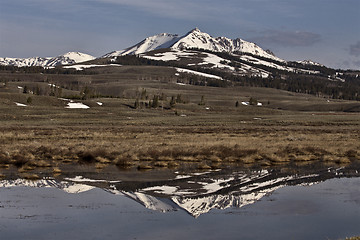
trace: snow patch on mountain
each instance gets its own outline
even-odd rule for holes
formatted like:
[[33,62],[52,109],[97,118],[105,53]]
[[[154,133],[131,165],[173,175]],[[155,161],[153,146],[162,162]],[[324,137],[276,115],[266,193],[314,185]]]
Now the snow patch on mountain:
[[101,67],[117,66],[117,67],[122,65],[116,64],[101,65],[93,64],[88,65],[82,64],[78,64],[74,65],[68,66],[63,66],[63,68],[70,69],[76,69],[77,71],[81,71],[88,68]]
[[304,65],[311,65],[323,67],[325,66],[321,64],[313,61],[311,60],[305,60],[301,61],[298,61],[296,62]]
[[224,80],[220,77],[215,75],[203,73],[201,72],[190,70],[181,68],[177,68],[175,69],[179,72],[185,73],[192,74],[204,77],[217,79],[222,80]]
[[173,51],[170,51],[162,53],[157,53],[151,56],[142,54],[140,55],[141,57],[153,60],[162,61],[176,61],[183,57],[190,57],[196,55],[197,53],[185,51],[171,50]]
[[[235,70],[235,68],[225,64],[223,63],[230,63],[230,61],[222,58],[216,55],[210,53],[206,53],[207,57],[204,58],[202,63],[196,64],[199,65],[212,65],[211,68],[218,68],[225,69],[229,69],[233,71]],[[192,64],[187,64],[190,65]]]
[[275,63],[266,61],[256,58],[252,56],[245,55],[241,55],[243,56],[240,56],[240,59],[248,62],[254,64],[267,66],[273,68],[280,70],[292,72],[295,70],[293,68],[289,67],[282,66]]

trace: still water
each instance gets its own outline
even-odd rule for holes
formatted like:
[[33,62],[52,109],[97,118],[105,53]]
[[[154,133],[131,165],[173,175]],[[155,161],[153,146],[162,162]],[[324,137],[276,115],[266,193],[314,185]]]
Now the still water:
[[249,172],[236,171],[228,172],[217,171],[185,175],[180,174],[168,181],[149,184],[127,184],[119,180],[102,180],[76,176],[58,180],[50,178],[34,181],[16,179],[0,181],[0,239],[155,239],[337,239],[360,235],[360,177],[357,170],[350,174],[341,169],[329,170],[322,173],[301,175],[281,174],[262,170]]

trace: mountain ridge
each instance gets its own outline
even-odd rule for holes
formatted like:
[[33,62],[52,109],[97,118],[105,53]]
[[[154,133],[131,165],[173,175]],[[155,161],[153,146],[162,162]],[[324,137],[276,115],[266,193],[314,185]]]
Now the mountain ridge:
[[[54,67],[62,65],[68,65],[90,61],[95,59],[112,58],[128,55],[141,55],[151,52],[155,50],[168,49],[172,51],[183,51],[191,49],[198,49],[213,52],[235,54],[249,54],[261,58],[265,58],[274,61],[285,63],[288,62],[276,56],[270,51],[263,49],[254,43],[246,41],[240,38],[232,39],[225,37],[212,37],[209,33],[202,32],[199,28],[195,28],[183,35],[166,33],[162,33],[148,37],[136,44],[122,50],[118,50],[110,52],[97,58],[88,54],[79,52],[69,52],[65,54],[54,57],[10,58],[8,57],[0,58],[0,65],[22,67],[29,67],[33,66],[44,67]],[[311,60],[297,61],[304,65],[324,66]]]
[[[172,50],[181,50],[194,48],[218,52],[225,52],[229,53],[238,52],[243,52],[257,55],[275,60],[284,62],[284,60],[277,57],[268,51],[261,48],[257,44],[240,39],[241,38],[232,39],[225,37],[218,37],[214,38],[207,33],[203,32],[198,28],[195,28],[181,36],[177,34],[162,33],[146,38],[137,44],[123,50],[115,51],[109,53],[102,56],[103,58],[110,57],[116,57],[131,54],[141,54],[155,50],[169,48]],[[167,36],[167,39],[163,38]]]
[[21,58],[10,58],[6,57],[4,58],[0,58],[0,65],[7,65],[21,67],[54,67],[62,65],[66,65],[84,62],[88,61],[93,60],[96,58],[92,56],[91,55],[79,52],[68,52],[64,54],[54,57],[43,57]]

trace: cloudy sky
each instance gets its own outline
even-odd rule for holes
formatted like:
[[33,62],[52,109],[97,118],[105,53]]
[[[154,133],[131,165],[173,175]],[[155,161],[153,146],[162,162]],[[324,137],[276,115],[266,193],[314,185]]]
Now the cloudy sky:
[[231,38],[239,38],[256,43],[265,49],[270,49],[278,56],[286,60],[299,60],[310,59],[335,68],[345,68],[360,69],[360,0],[354,0],[191,0],[58,0],[0,0],[0,57],[11,57],[56,56],[71,51],[80,51],[96,56],[100,56],[115,50],[120,50],[135,44],[146,37],[164,32],[182,35],[197,27],[215,37],[224,36]]

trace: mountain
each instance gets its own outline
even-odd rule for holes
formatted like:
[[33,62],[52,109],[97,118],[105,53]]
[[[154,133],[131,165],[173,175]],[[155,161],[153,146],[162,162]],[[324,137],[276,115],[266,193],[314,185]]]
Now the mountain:
[[[274,88],[300,93],[309,93],[317,96],[353,100],[360,99],[359,91],[360,79],[358,72],[332,69],[309,60],[295,62],[281,59],[275,56],[271,51],[263,49],[255,44],[238,38],[232,39],[225,37],[214,37],[196,28],[183,35],[164,33],[148,37],[137,44],[123,50],[110,52],[99,58],[95,58],[86,54],[73,52],[52,58],[32,58],[26,59],[0,58],[0,65],[9,65],[21,67],[30,66],[54,67],[61,65],[69,65],[73,70],[65,69],[64,74],[73,71],[84,71],[90,67],[106,67],[112,64],[123,65],[142,65],[165,66],[169,68],[173,68],[178,82],[184,84],[224,87],[234,85],[252,86]],[[89,61],[81,66],[74,64]],[[58,68],[55,72],[47,71],[49,73],[60,73]]]
[[195,48],[207,50],[215,52],[223,52],[232,53],[237,52],[248,53],[272,59],[281,60],[258,46],[254,43],[248,42],[239,38],[233,40],[226,37],[217,37],[215,38],[206,33],[201,32],[197,27],[179,39],[171,48],[179,50],[184,49],[188,49]]
[[55,57],[43,57],[21,58],[0,58],[0,65],[7,65],[21,67],[39,66],[42,67],[53,67],[61,65],[66,65],[78,63],[93,60],[96,58],[92,56],[84,53],[76,52],[68,52],[68,53]]
[[[239,38],[235,39],[231,39],[226,37],[214,37],[196,28],[183,35],[164,33],[148,37],[137,44],[123,50],[110,52],[101,57],[100,59],[109,58],[115,58],[119,56],[136,55],[153,60],[170,61],[177,61],[184,58],[189,59],[189,58],[198,59],[196,65],[206,68],[215,68],[229,70],[238,75],[245,75],[267,77],[271,75],[268,68],[290,72],[296,71],[308,73],[310,72],[302,69],[309,65],[318,66],[323,66],[309,61],[298,62],[298,68],[284,66],[287,62],[277,57],[272,52],[263,49],[254,43],[243,40]],[[63,55],[45,58],[41,57],[25,58],[0,58],[0,65],[8,65],[20,67],[36,66],[47,67],[52,67],[79,63],[96,59],[94,57],[84,53],[74,52],[70,52]],[[222,53],[237,56],[242,66],[238,67],[231,66],[232,60],[221,56],[213,55]],[[151,53],[162,50],[164,55],[155,55]],[[188,66],[195,65],[189,62]],[[197,53],[202,52],[201,56]]]
[[[135,45],[124,50],[114,51],[103,56],[102,58],[112,58],[112,62],[118,57],[133,55],[148,59],[157,61],[168,62],[167,65],[180,67],[207,73],[212,73],[213,70],[229,73],[235,76],[241,76],[267,78],[282,74],[307,74],[320,75],[319,68],[327,68],[324,66],[311,61],[293,62],[289,62],[275,56],[271,51],[262,49],[254,43],[243,40],[239,38],[235,39],[231,39],[226,37],[214,37],[196,28],[181,36],[174,34],[164,33],[152,36],[147,38]],[[118,63],[126,65],[129,63],[125,61]],[[330,74],[321,74],[327,77]]]
[[225,37],[218,37],[214,38],[207,33],[202,32],[197,28],[196,28],[180,37],[176,34],[163,33],[149,37],[137,44],[124,50],[114,51],[103,56],[104,57],[114,57],[132,54],[140,54],[149,52],[154,50],[170,48],[172,50],[199,49],[217,52],[225,52],[230,53],[239,52],[248,53],[280,61],[285,61],[276,57],[268,51],[265,51],[254,43],[248,42],[239,38],[233,40]]

